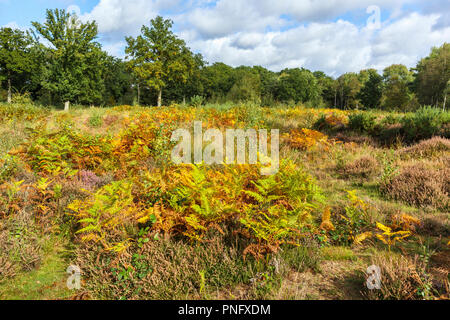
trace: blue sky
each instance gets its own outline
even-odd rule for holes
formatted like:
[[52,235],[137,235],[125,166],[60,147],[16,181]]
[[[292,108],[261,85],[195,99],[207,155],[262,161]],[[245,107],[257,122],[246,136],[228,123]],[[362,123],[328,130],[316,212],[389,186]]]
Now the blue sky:
[[[30,21],[44,21],[46,8],[69,8],[77,12],[82,20],[96,20],[99,26],[100,35],[99,40],[106,51],[119,57],[124,57],[125,36],[138,34],[141,26],[157,15],[162,15],[173,20],[175,32],[186,41],[193,51],[202,53],[208,62],[221,61],[234,66],[243,65],[261,65],[276,71],[289,67],[303,67],[313,70],[322,70],[334,76],[371,67],[381,70],[392,63],[402,63],[410,67],[414,66],[418,59],[428,54],[432,46],[438,46],[450,41],[450,2],[446,0],[329,0],[325,1],[305,0],[134,0],[0,0],[0,26],[8,26],[26,29],[30,27]],[[378,11],[381,17],[377,21]]]

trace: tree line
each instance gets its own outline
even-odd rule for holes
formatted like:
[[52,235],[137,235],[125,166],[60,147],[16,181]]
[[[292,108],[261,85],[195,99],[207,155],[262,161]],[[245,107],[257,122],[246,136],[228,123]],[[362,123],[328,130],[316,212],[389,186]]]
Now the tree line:
[[268,106],[280,104],[295,105],[301,103],[312,106],[331,107],[346,109],[363,109],[380,108],[390,110],[411,111],[422,105],[431,105],[445,109],[450,91],[450,43],[444,43],[441,47],[433,48],[429,56],[420,60],[415,68],[409,69],[400,63],[387,67],[381,75],[374,69],[363,70],[358,73],[346,73],[337,78],[333,78],[320,71],[313,72],[303,68],[293,68],[275,72],[260,66],[242,66],[234,68],[223,63],[208,64],[200,54],[194,54],[182,39],[178,38],[172,31],[173,22],[159,16],[152,20],[148,26],[143,26],[139,36],[126,38],[126,59],[119,59],[104,52],[98,40],[98,28],[95,21],[83,23],[76,15],[59,9],[47,10],[45,23],[31,22],[33,28],[27,31],[5,27],[0,29],[0,99],[12,103],[15,96],[29,95],[30,99],[42,105],[59,105],[73,103],[85,105],[109,106],[123,104],[158,105],[175,103],[230,102],[250,102]]

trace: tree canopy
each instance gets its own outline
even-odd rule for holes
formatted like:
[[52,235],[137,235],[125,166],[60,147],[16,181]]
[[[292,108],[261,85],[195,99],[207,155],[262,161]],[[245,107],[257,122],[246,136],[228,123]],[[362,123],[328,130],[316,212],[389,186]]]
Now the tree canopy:
[[273,71],[261,66],[230,66],[221,62],[207,63],[200,53],[194,54],[183,40],[174,33],[172,20],[158,16],[142,27],[138,37],[126,37],[125,59],[116,58],[105,52],[97,41],[98,29],[95,21],[83,22],[75,15],[59,9],[47,10],[44,23],[32,22],[33,29],[26,32],[11,28],[0,28],[0,98],[10,102],[15,93],[29,92],[33,100],[45,105],[60,105],[68,101],[85,105],[139,104],[160,106],[164,103],[186,103],[190,100],[213,102],[248,102],[269,106],[284,104],[308,104],[308,106],[333,107],[344,109],[369,108],[383,108],[389,110],[412,111],[423,105],[439,106],[445,109],[450,91],[450,44],[445,43],[440,47],[432,49],[430,55],[420,60],[415,68],[410,69],[400,64],[394,64],[382,70],[368,69],[332,77],[321,71],[312,71],[301,67]]
[[30,46],[33,43],[30,35],[18,29],[6,28],[0,28],[0,80],[7,80],[8,95],[7,98],[8,103],[11,103],[12,89],[12,82],[18,79],[16,78],[24,73],[31,71]]
[[41,82],[43,89],[49,91],[54,102],[69,101],[74,101],[85,104],[99,103],[102,97],[102,92],[104,89],[104,85],[102,77],[103,65],[106,58],[106,53],[102,52],[100,44],[94,41],[98,37],[97,24],[94,22],[82,23],[75,14],[71,15],[64,10],[54,9],[56,10],[47,10],[45,23],[32,22],[32,24],[40,36],[50,42],[51,47],[45,47],[43,53],[47,59],[43,69],[43,75]]
[[129,37],[126,38],[127,44],[126,53],[130,59],[129,66],[139,80],[142,80],[148,87],[156,89],[159,93],[158,98],[158,106],[162,105],[162,91],[170,81],[178,81],[182,83],[186,83],[188,78],[193,72],[196,62],[191,51],[186,46],[185,42],[177,37],[172,30],[173,22],[168,19],[163,19],[160,15],[150,21],[150,26],[142,26],[141,33],[137,38]]

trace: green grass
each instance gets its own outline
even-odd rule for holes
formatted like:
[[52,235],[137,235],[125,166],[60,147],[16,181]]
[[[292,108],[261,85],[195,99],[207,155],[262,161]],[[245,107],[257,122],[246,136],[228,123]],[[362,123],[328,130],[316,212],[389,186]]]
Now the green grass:
[[325,247],[321,249],[322,258],[325,260],[334,261],[353,261],[357,260],[357,256],[355,254],[350,248],[344,247]]
[[67,289],[66,283],[68,276],[66,271],[69,264],[64,256],[64,248],[62,247],[60,239],[53,239],[45,244],[42,260],[41,264],[38,269],[25,273],[21,273],[17,275],[12,279],[6,280],[0,284],[0,300],[52,300],[70,298],[74,293]]

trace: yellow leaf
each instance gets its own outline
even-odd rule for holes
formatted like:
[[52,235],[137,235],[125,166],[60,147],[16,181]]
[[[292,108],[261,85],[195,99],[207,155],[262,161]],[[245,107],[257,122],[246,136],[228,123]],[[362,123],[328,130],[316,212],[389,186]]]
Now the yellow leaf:
[[379,234],[377,234],[376,237],[381,241],[386,244],[389,244],[383,236]]
[[335,228],[331,221],[331,214],[330,207],[327,207],[323,213],[322,218],[322,222],[320,226],[321,229],[326,231],[330,231],[335,230]]
[[372,232],[366,232],[361,234],[360,234],[355,237],[354,242],[354,243],[358,245],[362,243],[365,240],[371,237],[372,237]]
[[392,232],[391,228],[387,227],[382,224],[377,222],[377,228],[385,232],[390,234]]

